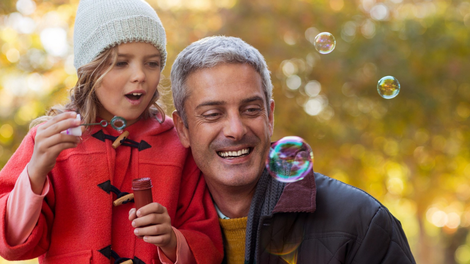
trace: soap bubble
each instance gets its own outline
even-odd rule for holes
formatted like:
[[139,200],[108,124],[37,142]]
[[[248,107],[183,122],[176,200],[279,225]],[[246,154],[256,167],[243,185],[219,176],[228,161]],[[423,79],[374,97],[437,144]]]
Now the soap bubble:
[[283,138],[272,145],[266,163],[267,170],[276,180],[288,183],[301,180],[309,173],[313,166],[313,161],[314,161],[312,149],[302,138],[294,136],[289,136]]
[[321,33],[320,33],[316,36],[314,41],[314,45],[317,51],[322,54],[328,54],[332,52],[335,48],[336,44],[336,41],[334,37],[331,33],[327,32],[323,32]]
[[378,81],[377,88],[379,95],[385,99],[390,99],[395,98],[398,94],[400,90],[400,84],[398,80],[395,77],[391,76],[385,76]]

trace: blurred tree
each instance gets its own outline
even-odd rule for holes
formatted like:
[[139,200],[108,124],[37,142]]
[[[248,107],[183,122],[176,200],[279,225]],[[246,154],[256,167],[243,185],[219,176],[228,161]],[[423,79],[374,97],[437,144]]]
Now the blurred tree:
[[[147,0],[157,11],[166,29],[168,41],[168,63],[162,75],[169,76],[171,65],[179,51],[192,42],[209,35],[229,35],[239,37],[256,47],[265,56],[272,74],[276,104],[274,140],[289,135],[302,136],[313,148],[315,155],[315,170],[363,189],[385,204],[402,223],[418,263],[470,263],[470,242],[468,232],[470,225],[470,81],[466,73],[470,71],[470,1],[414,0],[296,0],[292,1],[204,0],[193,1]],[[27,132],[29,121],[42,114],[51,105],[63,102],[76,79],[72,61],[72,40],[74,16],[78,1],[3,0],[0,4],[0,148],[0,167],[5,164]],[[388,101],[377,94],[377,80],[391,74],[401,82],[401,90],[397,97]],[[336,49],[330,54],[322,55],[315,50],[313,43],[316,34],[327,31],[336,36]],[[168,106],[167,113],[172,113],[171,93],[162,98]],[[161,81],[167,91],[170,85],[167,77]]]

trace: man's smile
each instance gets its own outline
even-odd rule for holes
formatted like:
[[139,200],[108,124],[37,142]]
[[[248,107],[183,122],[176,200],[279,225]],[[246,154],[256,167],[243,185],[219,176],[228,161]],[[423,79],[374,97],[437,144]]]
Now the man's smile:
[[244,149],[232,151],[218,151],[217,153],[220,157],[225,158],[235,158],[245,156],[249,154],[250,154],[253,149],[254,148],[244,148]]

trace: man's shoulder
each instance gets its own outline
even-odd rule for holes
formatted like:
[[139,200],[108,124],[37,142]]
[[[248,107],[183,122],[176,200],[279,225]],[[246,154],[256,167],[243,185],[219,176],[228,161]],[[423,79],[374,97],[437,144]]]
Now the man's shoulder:
[[337,199],[349,199],[360,200],[364,202],[367,201],[378,206],[381,206],[381,203],[375,198],[364,190],[358,188],[340,181],[336,179],[329,177],[320,173],[315,173],[315,180],[317,191],[317,195],[326,195],[334,197]]
[[350,215],[355,215],[362,219],[367,218],[371,218],[378,212],[389,214],[387,208],[381,204],[378,200],[368,193],[358,188],[319,173],[315,173],[315,180],[317,192],[316,195],[317,211],[328,211],[329,213],[334,212],[345,216]]

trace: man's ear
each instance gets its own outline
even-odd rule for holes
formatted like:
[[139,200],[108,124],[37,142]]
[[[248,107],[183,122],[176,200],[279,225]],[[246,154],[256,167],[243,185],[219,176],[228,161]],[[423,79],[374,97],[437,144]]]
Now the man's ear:
[[175,110],[172,114],[175,127],[177,131],[180,141],[185,148],[189,148],[190,147],[189,132],[188,128],[185,126],[183,121],[181,117],[177,111]]
[[274,123],[274,113],[275,103],[273,99],[270,99],[270,105],[269,103],[270,110],[269,117],[270,133],[271,137],[273,135]]

